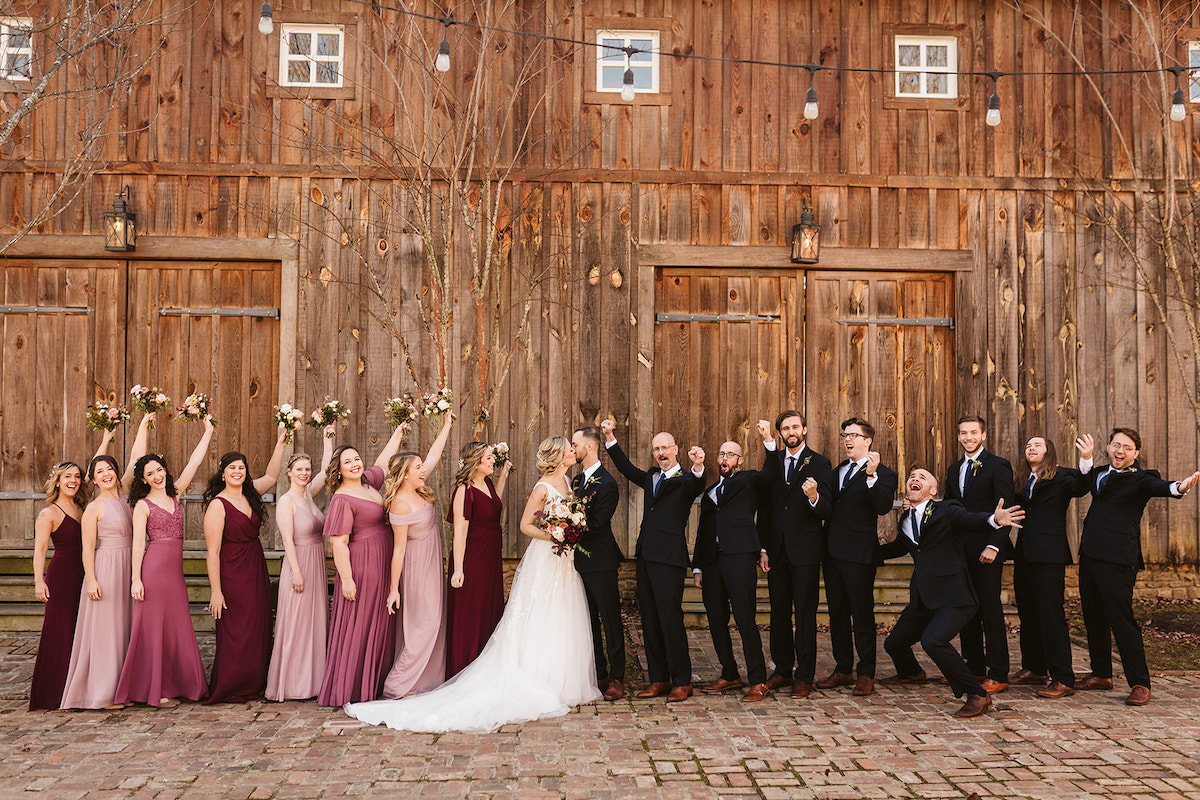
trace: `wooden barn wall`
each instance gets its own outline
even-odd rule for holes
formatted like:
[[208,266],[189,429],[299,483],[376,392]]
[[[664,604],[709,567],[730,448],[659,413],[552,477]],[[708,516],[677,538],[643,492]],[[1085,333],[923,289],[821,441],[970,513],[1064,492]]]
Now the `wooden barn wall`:
[[[524,56],[546,58],[547,70],[529,91],[537,136],[506,203],[515,214],[511,261],[545,272],[534,293],[530,333],[521,343],[486,436],[512,444],[517,466],[506,499],[510,556],[525,547],[515,524],[534,478],[532,452],[541,438],[611,413],[639,460],[645,459],[654,420],[634,395],[655,361],[645,344],[654,309],[638,279],[638,246],[664,244],[753,247],[787,245],[802,196],[812,197],[827,247],[968,250],[976,267],[956,277],[957,410],[988,416],[991,448],[1018,463],[1025,438],[1042,432],[1056,441],[1062,462],[1071,461],[1075,434],[1088,431],[1103,441],[1112,425],[1135,425],[1144,435],[1143,463],[1176,477],[1192,471],[1197,456],[1197,427],[1181,385],[1196,386],[1194,359],[1181,375],[1148,294],[1110,233],[1091,220],[1112,211],[1072,185],[1075,167],[1094,169],[1132,197],[1133,165],[1121,154],[1085,80],[1067,76],[1001,79],[1003,125],[991,130],[982,122],[990,81],[974,79],[956,109],[904,110],[889,107],[879,76],[817,72],[822,115],[810,122],[801,115],[809,75],[802,70],[666,58],[673,88],[664,105],[586,103],[581,48],[551,42],[522,46]],[[413,340],[422,382],[433,380],[433,356],[411,308],[423,289],[422,245],[403,221],[406,194],[396,169],[380,163],[366,148],[396,130],[397,99],[372,59],[395,15],[333,0],[276,3],[277,20],[291,11],[352,14],[359,43],[355,98],[288,100],[266,91],[267,43],[256,31],[257,1],[197,3],[189,25],[144,31],[144,44],[159,43],[162,55],[133,87],[104,149],[107,166],[34,235],[95,234],[116,190],[129,184],[144,236],[281,237],[300,241],[298,341],[294,399],[307,410],[328,396],[345,400],[354,412],[338,440],[358,443],[369,460],[386,436],[379,401],[411,387],[393,341],[371,317],[381,307],[354,288],[377,277]],[[589,17],[669,18],[677,51],[769,61],[883,67],[883,31],[890,22],[959,25],[970,41],[968,69],[1067,70],[1072,64],[1006,2],[791,2],[787,0],[610,0],[576,3],[519,4],[537,31],[582,39]],[[0,180],[0,224],[16,227],[50,193],[65,156],[60,133],[71,120],[70,103],[44,107],[24,126]],[[61,453],[45,452],[17,461],[21,444],[5,436],[3,421],[36,401],[4,373],[21,369],[9,345],[27,322],[0,317],[3,339],[0,477],[6,489],[30,490]],[[1150,561],[1200,562],[1196,500],[1151,503],[1143,541]],[[1144,177],[1156,175],[1158,97],[1143,102],[1112,76],[1105,78],[1120,124],[1131,130]],[[1128,8],[1113,0],[1098,4],[1115,22],[1076,37],[1096,66],[1126,66],[1132,56],[1116,45],[1133,30]],[[467,286],[461,284],[450,380],[464,398],[472,373]],[[28,546],[32,511],[5,504],[2,546]],[[1060,32],[1070,33],[1074,17],[1064,2],[1035,3]],[[463,82],[471,65],[457,56],[445,80]],[[318,454],[317,434],[305,430],[295,446]],[[1186,309],[1175,303],[1166,324],[1182,331]],[[464,411],[451,450],[467,441],[469,411]],[[69,424],[38,438],[65,447]],[[1191,143],[1196,120],[1190,116],[1178,130]],[[422,429],[409,444],[427,447],[432,432]],[[1151,277],[1157,291],[1167,286],[1161,267]],[[386,253],[359,243],[387,240]]]

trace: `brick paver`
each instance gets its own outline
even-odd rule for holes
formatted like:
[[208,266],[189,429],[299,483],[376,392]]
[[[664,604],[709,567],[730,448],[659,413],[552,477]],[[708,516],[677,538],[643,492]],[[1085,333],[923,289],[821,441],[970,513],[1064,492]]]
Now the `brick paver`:
[[[139,707],[118,712],[25,712],[36,636],[16,635],[0,641],[0,798],[229,798],[248,799],[353,797],[486,798],[886,798],[1087,798],[1200,798],[1200,673],[1156,677],[1153,703],[1139,710],[1123,706],[1123,691],[1085,693],[1057,702],[1037,698],[1031,687],[1015,687],[997,697],[993,711],[980,720],[960,721],[950,715],[958,706],[942,684],[901,690],[881,689],[868,698],[851,698],[847,689],[816,693],[806,701],[773,698],[748,707],[735,695],[696,698],[681,704],[632,700],[588,706],[563,718],[504,728],[490,736],[406,734],[364,725],[312,702],[205,707],[189,704],[162,712]],[[698,682],[716,676],[706,631],[689,632]],[[1087,658],[1077,649],[1075,665],[1083,668]],[[831,666],[823,651],[820,672]],[[207,657],[212,638],[201,641]]]

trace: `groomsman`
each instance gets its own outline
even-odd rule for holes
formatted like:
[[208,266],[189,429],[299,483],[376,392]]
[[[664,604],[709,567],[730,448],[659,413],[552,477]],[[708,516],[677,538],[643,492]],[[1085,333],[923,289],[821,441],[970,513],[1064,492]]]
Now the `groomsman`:
[[1130,428],[1113,428],[1107,448],[1109,464],[1098,467],[1084,478],[1090,482],[1092,501],[1084,523],[1079,552],[1079,589],[1092,673],[1076,687],[1087,690],[1113,688],[1111,642],[1115,639],[1130,690],[1126,705],[1140,706],[1150,702],[1150,679],[1140,627],[1132,611],[1133,591],[1138,571],[1144,567],[1141,549],[1140,524],[1146,504],[1154,497],[1183,497],[1200,479],[1199,471],[1184,480],[1173,482],[1162,479],[1156,470],[1143,470],[1138,463],[1141,441],[1137,431]]
[[770,603],[770,648],[774,669],[766,684],[774,692],[791,683],[791,698],[804,698],[811,694],[816,662],[816,617],[819,589],[819,572],[823,542],[822,524],[829,517],[832,507],[833,481],[829,460],[806,446],[806,420],[798,410],[785,410],[777,416],[775,426],[785,447],[776,453],[774,441],[764,439],[767,461],[776,460],[775,478],[768,486],[767,495],[759,514],[758,527],[763,536]]
[[[827,555],[825,561],[825,584],[830,623],[830,636],[835,665],[833,672],[817,683],[817,688],[826,689],[853,684],[853,695],[864,696],[873,693],[877,659],[874,584],[876,566],[879,561],[878,519],[892,510],[898,483],[897,473],[880,463],[880,454],[872,449],[875,428],[864,419],[852,417],[841,424],[842,437],[847,457],[834,471],[835,485],[832,512],[827,525]],[[858,656],[857,671],[851,673],[855,651]]]
[[[701,512],[693,559],[694,586],[701,589],[714,648],[722,667],[721,676],[701,689],[706,693],[718,693],[742,686],[729,632],[729,620],[731,607],[742,643],[750,688],[743,698],[745,702],[761,701],[771,693],[766,683],[766,669],[760,633],[756,623],[757,567],[768,565],[765,553],[760,557],[760,545],[755,520],[761,492],[777,473],[777,461],[769,454],[763,471],[742,470],[743,454],[741,444],[727,440],[718,453],[719,480],[701,496]],[[757,430],[764,441],[771,440],[770,422],[760,419]]]
[[929,471],[916,467],[906,480],[906,497],[911,507],[900,517],[896,538],[882,548],[883,557],[890,558],[909,553],[915,561],[910,586],[910,600],[883,645],[897,668],[897,674],[880,682],[885,685],[909,685],[925,683],[927,677],[914,656],[912,646],[918,641],[943,674],[956,697],[965,697],[964,705],[956,712],[955,717],[968,718],[982,715],[992,704],[991,698],[950,642],[975,613],[976,599],[968,572],[968,562],[959,539],[966,532],[1011,525],[1017,528],[1025,513],[1018,507],[1005,508],[1001,499],[992,514],[967,512],[957,500],[936,501],[937,481]]
[[[971,577],[978,599],[978,613],[963,629],[960,635],[963,656],[973,675],[983,677],[982,685],[991,695],[1008,689],[1010,661],[1003,607],[1000,599],[1003,564],[1009,547],[1009,532],[1005,529],[990,530],[982,529],[964,535],[962,543]],[[989,512],[1001,500],[1012,506],[1014,495],[1014,473],[1009,461],[984,449],[987,437],[986,421],[978,415],[965,415],[958,420],[958,439],[965,455],[948,468],[945,489],[945,499],[961,501],[966,510],[973,512]]]
[[656,466],[643,471],[632,464],[617,443],[612,420],[601,422],[608,452],[619,472],[644,491],[644,510],[636,547],[637,567],[637,593],[651,685],[637,694],[638,698],[651,698],[666,694],[668,703],[686,700],[693,693],[691,664],[682,610],[684,580],[688,562],[686,528],[692,503],[704,488],[704,451],[693,446],[688,454],[693,469],[685,474],[677,459],[678,447],[671,433],[660,432],[651,440]]
[[594,427],[585,427],[573,431],[572,442],[576,458],[583,469],[572,481],[572,490],[576,497],[587,500],[587,529],[580,545],[588,554],[576,551],[574,562],[583,582],[588,602],[599,687],[606,701],[615,701],[624,697],[625,661],[624,634],[618,584],[618,568],[623,557],[612,532],[611,521],[619,502],[619,492],[616,482],[599,460],[598,453],[601,441],[600,431]]

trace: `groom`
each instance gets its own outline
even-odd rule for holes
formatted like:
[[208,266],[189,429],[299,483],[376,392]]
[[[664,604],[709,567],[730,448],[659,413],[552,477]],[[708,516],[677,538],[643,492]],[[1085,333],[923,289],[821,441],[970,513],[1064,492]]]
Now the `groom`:
[[678,447],[671,433],[661,432],[654,436],[652,443],[656,466],[644,471],[634,466],[617,443],[612,420],[604,420],[601,424],[609,454],[618,470],[644,493],[644,511],[636,547],[637,567],[637,597],[641,614],[650,685],[636,696],[650,699],[667,693],[667,702],[684,701],[692,695],[692,670],[682,609],[684,582],[688,561],[686,530],[692,503],[704,488],[704,451],[694,446],[688,451],[693,470],[685,474],[677,459]]

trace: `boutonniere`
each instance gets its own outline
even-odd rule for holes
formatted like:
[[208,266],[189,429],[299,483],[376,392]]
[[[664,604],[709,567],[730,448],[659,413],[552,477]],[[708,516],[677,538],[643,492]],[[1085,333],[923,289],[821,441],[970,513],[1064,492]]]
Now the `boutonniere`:
[[1137,467],[1131,466],[1117,471],[1120,473],[1133,473],[1138,471]]
[[972,459],[971,476],[974,477],[980,469],[980,460],[976,459]]
[[935,504],[932,500],[926,505],[926,508],[922,517],[922,525],[928,522],[931,517],[934,510]]
[[812,455],[807,455],[799,465],[796,472],[800,472],[801,471],[808,466],[812,459]]

